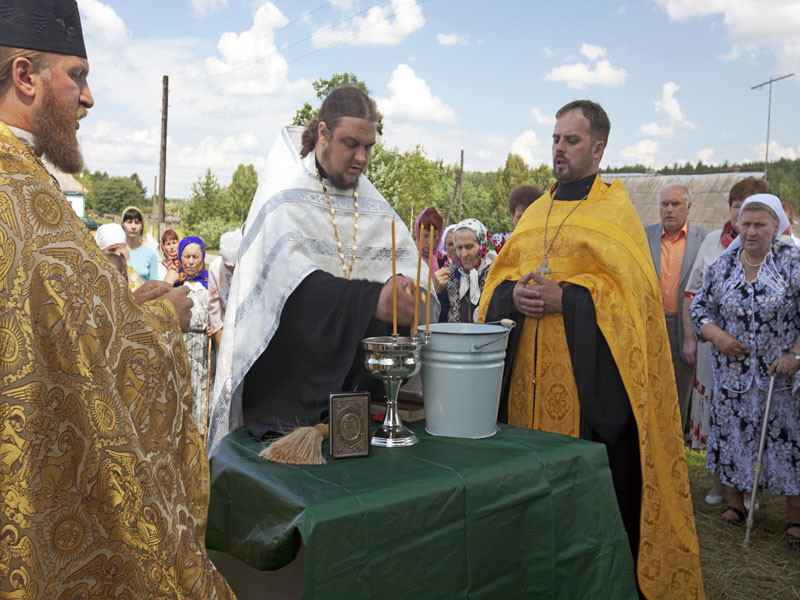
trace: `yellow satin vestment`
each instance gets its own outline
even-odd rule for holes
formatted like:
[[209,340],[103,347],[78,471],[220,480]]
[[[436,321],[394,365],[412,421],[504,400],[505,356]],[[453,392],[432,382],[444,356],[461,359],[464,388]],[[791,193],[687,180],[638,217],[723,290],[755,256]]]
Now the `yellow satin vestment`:
[[0,429],[0,597],[72,599],[77,598],[233,598],[231,591],[205,554],[204,537],[209,495],[209,472],[205,450],[192,418],[187,359],[175,310],[166,299],[137,306],[123,276],[110,265],[36,156],[0,122]]
[[[698,545],[692,509],[674,376],[658,282],[642,224],[619,179],[609,187],[597,176],[587,199],[566,219],[578,201],[552,201],[556,186],[529,207],[492,266],[481,297],[479,319],[483,321],[495,287],[505,280],[518,280],[541,265],[544,252],[546,219],[549,278],[557,282],[581,285],[589,291],[595,306],[598,325],[609,346],[629,396],[638,431],[643,481],[637,575],[639,586],[648,598],[704,598]],[[552,313],[539,319],[525,318],[516,351],[508,400],[509,422],[513,425],[575,436],[579,436],[580,407],[561,313]]]

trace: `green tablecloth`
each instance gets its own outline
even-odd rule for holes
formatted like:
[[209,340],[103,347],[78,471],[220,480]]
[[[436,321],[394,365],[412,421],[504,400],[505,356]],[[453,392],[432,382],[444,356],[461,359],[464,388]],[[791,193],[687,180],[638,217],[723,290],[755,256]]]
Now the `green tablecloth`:
[[275,570],[291,562],[303,541],[305,548],[303,584],[305,598],[584,598],[636,598],[632,560],[614,494],[604,446],[551,434],[503,426],[492,439],[470,440],[430,436],[419,423],[412,425],[422,441],[413,447],[393,449],[373,448],[370,457],[333,460],[326,454],[328,465],[300,466],[270,464],[257,456],[264,444],[240,429],[225,437],[211,463],[211,499],[206,540],[207,548],[227,553],[260,570]]

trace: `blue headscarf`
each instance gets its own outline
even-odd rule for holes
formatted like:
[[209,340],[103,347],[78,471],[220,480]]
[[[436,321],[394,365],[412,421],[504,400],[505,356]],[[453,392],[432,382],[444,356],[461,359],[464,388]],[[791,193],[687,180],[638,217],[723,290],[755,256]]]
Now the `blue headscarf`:
[[177,287],[187,281],[198,281],[206,288],[208,288],[208,272],[205,266],[205,248],[202,239],[196,236],[189,236],[184,238],[180,241],[178,255],[179,261],[182,256],[183,252],[187,245],[194,243],[199,245],[201,249],[203,262],[202,269],[198,270],[196,274],[192,276],[187,276],[181,263],[179,270],[180,279],[176,284]]

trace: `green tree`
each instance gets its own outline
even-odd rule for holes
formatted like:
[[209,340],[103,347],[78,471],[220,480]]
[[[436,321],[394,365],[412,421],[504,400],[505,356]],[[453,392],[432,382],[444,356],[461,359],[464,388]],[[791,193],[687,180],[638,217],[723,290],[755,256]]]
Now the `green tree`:
[[386,148],[379,140],[373,148],[368,168],[367,175],[370,181],[389,203],[393,207],[399,206],[402,190],[403,159],[397,148]]
[[247,165],[239,164],[232,176],[231,182],[225,191],[223,203],[227,220],[232,222],[241,223],[245,221],[258,186],[258,179],[255,167],[251,164]]
[[[350,86],[358,88],[366,94],[371,97],[370,92],[365,83],[361,81],[352,73],[337,73],[332,75],[330,79],[319,79],[312,84],[315,90],[317,98],[322,99],[326,98],[333,90],[343,86]],[[301,108],[297,110],[292,122],[293,125],[299,125],[304,126],[319,113],[319,108],[313,108],[310,103],[305,102]],[[383,119],[382,115],[378,110],[377,131],[378,135],[382,135]]]
[[182,220],[185,226],[192,228],[202,221],[209,219],[215,216],[220,216],[220,212],[224,194],[224,189],[209,167],[204,175],[192,184],[190,197],[184,212]]
[[415,219],[419,212],[428,206],[436,205],[437,195],[437,184],[439,176],[440,165],[429,160],[425,156],[425,152],[418,144],[413,152],[407,152],[402,155],[402,171],[400,196],[394,208],[404,221]]
[[98,178],[92,175],[92,189],[90,195],[90,204],[92,208],[100,212],[118,214],[127,206],[134,205],[143,209],[144,204],[144,190],[129,177],[114,177]]

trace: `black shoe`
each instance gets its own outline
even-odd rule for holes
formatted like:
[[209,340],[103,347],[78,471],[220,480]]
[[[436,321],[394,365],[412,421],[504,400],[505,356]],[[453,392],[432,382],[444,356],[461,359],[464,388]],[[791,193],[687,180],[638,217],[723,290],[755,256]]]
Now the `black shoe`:
[[787,544],[790,549],[796,551],[800,551],[800,537],[793,534],[789,533],[789,529],[794,528],[800,528],[800,523],[791,522],[786,524],[786,528]]
[[[726,510],[721,514],[720,513],[720,518],[724,521],[731,524],[738,524],[746,520],[745,514],[740,510],[733,506],[727,506]],[[728,511],[734,512],[737,518],[732,518],[724,516]]]

